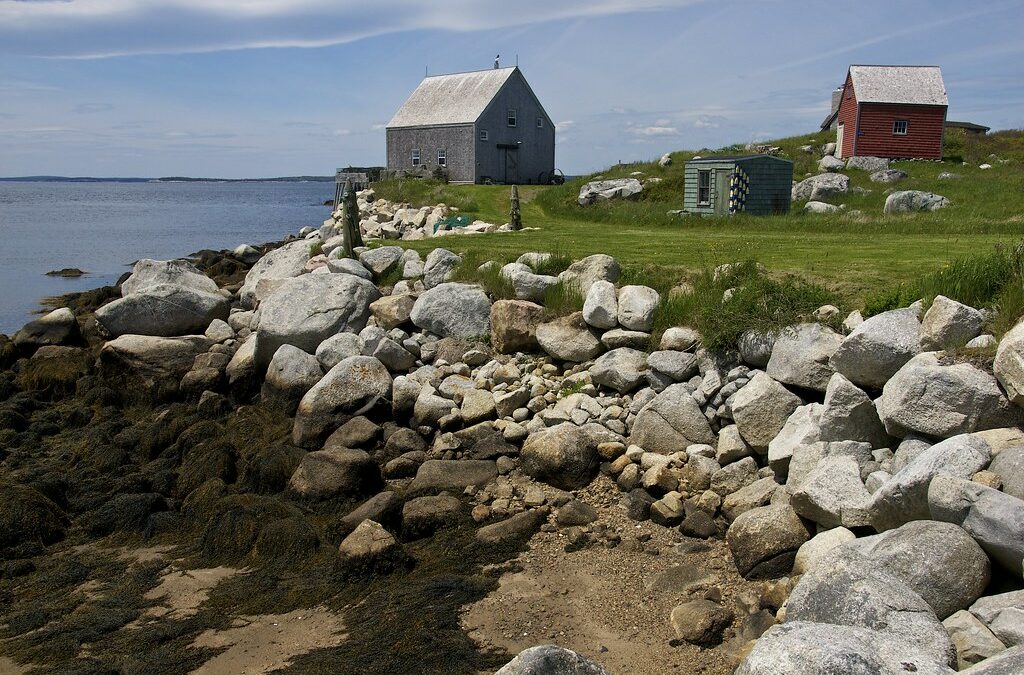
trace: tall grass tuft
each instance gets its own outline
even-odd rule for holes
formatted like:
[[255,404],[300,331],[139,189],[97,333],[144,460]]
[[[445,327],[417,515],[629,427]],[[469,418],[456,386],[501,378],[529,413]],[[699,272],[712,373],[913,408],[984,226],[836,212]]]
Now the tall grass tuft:
[[1024,241],[1013,246],[998,245],[990,252],[957,258],[936,271],[922,277],[916,282],[897,285],[869,296],[866,301],[864,315],[870,316],[889,310],[907,306],[920,298],[928,306],[938,294],[977,308],[988,308],[996,310],[988,328],[998,336],[1013,326],[1024,313]]
[[[840,304],[838,297],[831,291],[821,286],[791,275],[776,280],[765,275],[754,260],[737,264],[717,276],[712,268],[706,266],[692,282],[693,292],[664,295],[656,317],[653,340],[670,326],[687,325],[695,328],[701,333],[705,346],[715,350],[734,347],[742,334],[748,330],[772,331],[810,318],[815,310],[826,304]],[[727,289],[732,289],[731,297],[725,301],[724,296]]]
[[583,309],[585,297],[577,284],[561,281],[546,290],[543,303],[548,317],[553,318],[568,315]]

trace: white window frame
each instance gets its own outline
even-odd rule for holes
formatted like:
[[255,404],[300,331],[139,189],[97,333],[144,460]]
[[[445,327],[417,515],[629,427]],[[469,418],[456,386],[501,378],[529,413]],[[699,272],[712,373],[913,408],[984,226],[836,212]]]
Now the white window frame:
[[509,108],[507,112],[507,126],[512,128],[517,127],[517,110],[513,108]]
[[909,124],[908,120],[894,120],[893,127],[893,135],[898,136],[906,136],[908,132]]
[[544,121],[543,117],[538,116],[537,118],[536,125],[537,128],[543,128],[544,126]]
[[488,141],[489,139],[489,135],[488,130],[484,129],[482,129],[479,133],[479,140],[482,141]]
[[421,163],[421,154],[420,149],[413,149],[411,152],[411,160],[412,166],[419,166]]
[[447,166],[447,156],[446,149],[437,149],[437,166]]

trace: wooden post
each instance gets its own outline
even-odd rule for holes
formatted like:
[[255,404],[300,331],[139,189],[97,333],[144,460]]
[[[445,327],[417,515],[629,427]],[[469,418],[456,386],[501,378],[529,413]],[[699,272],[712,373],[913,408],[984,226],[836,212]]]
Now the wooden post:
[[510,226],[513,231],[517,231],[522,229],[521,214],[519,198],[517,186],[513,185],[511,189],[511,210],[510,215],[511,217]]
[[356,196],[350,179],[346,179],[342,195],[342,218],[343,252],[345,257],[355,259],[354,248],[364,246],[359,229],[359,216]]

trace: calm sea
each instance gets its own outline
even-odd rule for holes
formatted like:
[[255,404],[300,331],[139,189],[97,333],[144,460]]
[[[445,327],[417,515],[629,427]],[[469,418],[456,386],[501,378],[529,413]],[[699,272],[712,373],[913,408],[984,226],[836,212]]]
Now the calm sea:
[[[305,226],[319,227],[330,211],[322,202],[333,197],[334,183],[62,183],[0,182],[0,332],[11,334],[30,319],[44,297],[88,289],[112,283],[139,258],[169,259],[184,256],[201,249],[229,249],[243,243],[255,244],[282,239]],[[78,279],[45,276],[46,271],[76,266],[89,274]]]

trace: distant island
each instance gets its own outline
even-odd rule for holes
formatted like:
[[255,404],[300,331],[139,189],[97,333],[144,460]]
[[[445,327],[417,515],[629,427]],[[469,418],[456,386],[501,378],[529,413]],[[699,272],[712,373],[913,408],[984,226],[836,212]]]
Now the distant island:
[[332,176],[297,176],[247,179],[200,178],[192,177],[165,177],[155,178],[133,177],[81,177],[45,176],[0,177],[0,182],[62,182],[85,183],[135,183],[158,182],[205,182],[228,183],[287,182],[334,182],[336,177]]

